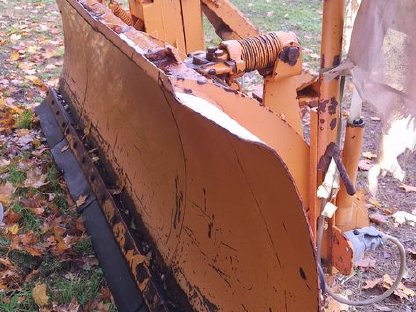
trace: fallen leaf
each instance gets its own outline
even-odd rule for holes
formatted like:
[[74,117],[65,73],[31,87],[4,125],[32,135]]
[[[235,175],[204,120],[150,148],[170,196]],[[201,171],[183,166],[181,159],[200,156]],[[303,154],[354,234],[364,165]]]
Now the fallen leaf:
[[370,198],[369,200],[369,204],[370,204],[375,207],[379,208],[383,206],[382,205],[378,200],[374,198]]
[[24,234],[21,234],[19,237],[21,243],[25,246],[32,245],[36,243],[37,241],[37,239],[33,232],[34,231],[30,231]]
[[[68,304],[59,305],[57,308],[57,311],[62,312],[76,312],[80,311],[80,305],[75,297],[74,297],[70,300],[72,301]],[[83,306],[83,311],[96,311],[92,309],[87,309],[86,306]],[[99,311],[108,311],[106,310],[96,310]]]
[[10,202],[11,196],[15,190],[15,187],[9,182],[4,183],[6,184],[0,184],[0,202],[4,203],[2,204],[7,204]]
[[8,160],[3,158],[1,159],[0,160],[0,167],[2,167],[10,165],[10,160]]
[[19,232],[20,228],[19,224],[17,223],[14,224],[9,226],[6,226],[4,229],[5,234],[9,234],[10,232],[10,234],[15,235]]
[[11,54],[10,59],[13,61],[17,61],[19,59],[20,55],[18,51],[14,50],[13,50]]
[[415,292],[411,289],[407,287],[402,283],[400,283],[397,288],[394,292],[395,295],[402,299],[409,299],[415,296]]
[[42,172],[40,168],[36,167],[31,169],[27,172],[27,176],[24,185],[27,187],[39,188],[44,185],[48,184],[47,179],[47,174],[42,174]]
[[391,208],[383,207],[384,208],[378,207],[380,208],[380,212],[381,210],[384,214],[389,216],[393,214],[394,213],[392,209]]
[[17,34],[12,34],[10,37],[11,40],[16,41],[20,40],[21,39],[21,35]]
[[409,258],[413,260],[416,260],[416,250],[408,248],[407,251],[409,255]]
[[0,258],[0,264],[6,267],[6,269],[10,269],[14,267],[12,263],[9,259],[10,258],[4,257],[2,258]]
[[40,307],[44,306],[48,304],[49,297],[47,296],[46,289],[46,285],[44,284],[37,284],[32,290],[32,296],[36,304]]
[[61,151],[61,153],[65,152],[67,149],[68,151],[69,145],[66,145],[62,147],[60,151]]
[[109,287],[103,287],[105,286],[101,287],[100,293],[101,293],[103,300],[111,300],[112,295],[110,290]]
[[365,281],[363,287],[362,285],[362,289],[372,289],[378,285],[380,283],[381,279],[378,279],[374,280],[369,280]]
[[354,264],[356,265],[356,266],[364,268],[375,268],[376,262],[376,260],[371,258],[367,256],[365,256]]
[[44,251],[42,248],[35,246],[25,246],[23,249],[32,256],[34,257],[38,257],[42,256],[42,255]]
[[375,154],[369,151],[365,151],[367,152],[363,152],[362,155],[364,157],[371,160],[372,159],[377,158],[377,154]]
[[39,86],[37,85],[41,85],[43,84],[41,79],[39,77],[32,75],[26,75],[24,78],[27,80],[31,81],[34,85]]
[[405,184],[401,184],[400,187],[400,188],[405,190],[406,194],[408,192],[416,192],[416,186],[413,186]]
[[76,201],[76,206],[79,207],[83,205],[85,203],[88,196],[89,195],[81,195]]
[[[362,288],[365,289],[372,289],[376,287],[380,287],[385,290],[389,288],[393,285],[393,281],[391,277],[387,274],[386,273],[383,277],[375,280],[372,280],[366,281]],[[415,292],[411,289],[407,287],[402,283],[399,283],[398,287],[394,290],[393,294],[398,297],[402,299],[409,299],[415,296]]]
[[[333,298],[328,296],[327,301],[327,306],[324,310],[324,312],[345,312],[349,311],[349,306],[338,302],[334,299]],[[348,299],[346,296],[342,295],[341,295],[343,298]]]
[[33,277],[39,274],[39,269],[33,269],[35,270],[31,270],[33,271],[27,275],[26,274],[25,281],[25,282],[29,282]]
[[376,212],[377,213],[373,213],[369,214],[369,218],[371,222],[379,225],[382,224],[387,223],[388,221],[387,217],[381,214]]
[[411,214],[405,211],[397,211],[391,216],[394,218],[394,222],[400,224],[408,223],[413,226],[415,225],[416,221],[416,215]]

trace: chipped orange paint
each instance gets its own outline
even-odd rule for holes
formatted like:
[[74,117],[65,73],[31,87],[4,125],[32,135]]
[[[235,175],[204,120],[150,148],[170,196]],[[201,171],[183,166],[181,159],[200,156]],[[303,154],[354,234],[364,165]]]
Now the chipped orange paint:
[[[74,107],[82,122],[91,124],[98,145],[126,188],[166,265],[170,267],[177,281],[196,311],[264,311],[317,311],[319,303],[317,276],[313,244],[303,205],[309,183],[302,180],[301,169],[308,170],[308,147],[300,136],[281,118],[254,100],[211,83],[209,88],[200,87],[201,97],[195,96],[193,88],[185,90],[176,86],[178,76],[185,83],[202,77],[175,58],[160,59],[161,69],[145,56],[165,47],[163,42],[130,28],[118,34],[106,25],[108,13],[96,20],[75,0],[57,0],[62,11],[66,40],[66,50],[61,91]],[[295,157],[290,158],[286,142],[291,136],[290,149],[300,151]],[[211,97],[211,89],[218,95],[225,94],[230,101]],[[233,116],[221,112],[226,105]],[[89,5],[88,10],[94,11],[94,6]],[[137,262],[140,257],[130,257]],[[168,51],[160,55],[170,56]]]

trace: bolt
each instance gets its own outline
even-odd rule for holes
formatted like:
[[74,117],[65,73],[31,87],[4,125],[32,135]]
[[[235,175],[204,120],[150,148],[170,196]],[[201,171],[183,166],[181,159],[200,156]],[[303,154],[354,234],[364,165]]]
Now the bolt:
[[291,66],[294,66],[297,62],[298,59],[300,55],[300,52],[298,47],[291,47],[285,46],[287,47],[284,47],[279,56],[280,60],[281,60],[286,63],[287,63]]

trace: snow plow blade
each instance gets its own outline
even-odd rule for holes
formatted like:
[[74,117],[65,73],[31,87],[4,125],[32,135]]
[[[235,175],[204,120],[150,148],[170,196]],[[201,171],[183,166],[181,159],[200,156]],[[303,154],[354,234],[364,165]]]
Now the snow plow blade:
[[[71,149],[80,163],[124,257],[139,293],[150,311],[318,311],[319,291],[315,256],[311,232],[305,213],[308,193],[308,178],[303,174],[309,170],[309,148],[300,135],[283,120],[254,100],[203,77],[183,63],[176,49],[142,32],[124,26],[108,9],[95,1],[58,0],[63,22],[65,41],[65,56],[59,91],[65,103],[56,103],[72,112],[65,120],[65,110],[56,110],[55,115]],[[99,149],[99,164],[96,169],[88,157],[88,149]],[[97,245],[107,243],[96,237]],[[95,174],[95,169],[102,174],[103,180]],[[77,134],[81,129],[84,133],[81,139]],[[121,192],[108,192],[111,187]],[[79,146],[87,141],[88,148]]]

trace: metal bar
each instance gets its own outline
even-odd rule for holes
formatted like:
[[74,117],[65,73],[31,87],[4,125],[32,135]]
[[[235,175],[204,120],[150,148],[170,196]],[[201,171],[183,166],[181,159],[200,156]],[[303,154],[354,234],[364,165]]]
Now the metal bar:
[[249,37],[255,36],[260,34],[259,30],[247,19],[244,16],[238,9],[227,0],[201,0],[202,8],[203,11],[206,16],[215,29],[216,32],[219,37],[224,40],[237,39],[243,39]]
[[[318,162],[323,157],[328,146],[331,142],[336,143],[337,139],[338,128],[341,123],[339,102],[340,98],[340,84],[339,77],[331,81],[323,79],[323,72],[340,64],[342,48],[344,14],[345,0],[325,0],[323,4],[322,36],[321,41],[321,56],[320,91],[318,107],[318,125],[317,152]],[[331,266],[331,248],[330,244],[331,228],[332,224],[329,224],[328,229],[324,233],[322,245],[322,256],[325,263]],[[317,168],[318,172],[318,186],[322,181],[326,168]],[[319,216],[320,211],[316,211],[316,216]]]
[[[109,226],[113,232],[113,235],[124,257],[127,262],[137,287],[143,295],[143,298],[147,306],[153,311],[169,311],[160,289],[156,284],[153,278],[145,255],[142,255],[137,245],[119,211],[116,204],[94,164],[85,149],[76,131],[72,125],[55,91],[51,89],[49,91],[51,95],[49,103],[54,116],[68,144],[86,177],[96,199]],[[89,208],[81,207],[81,210]]]

